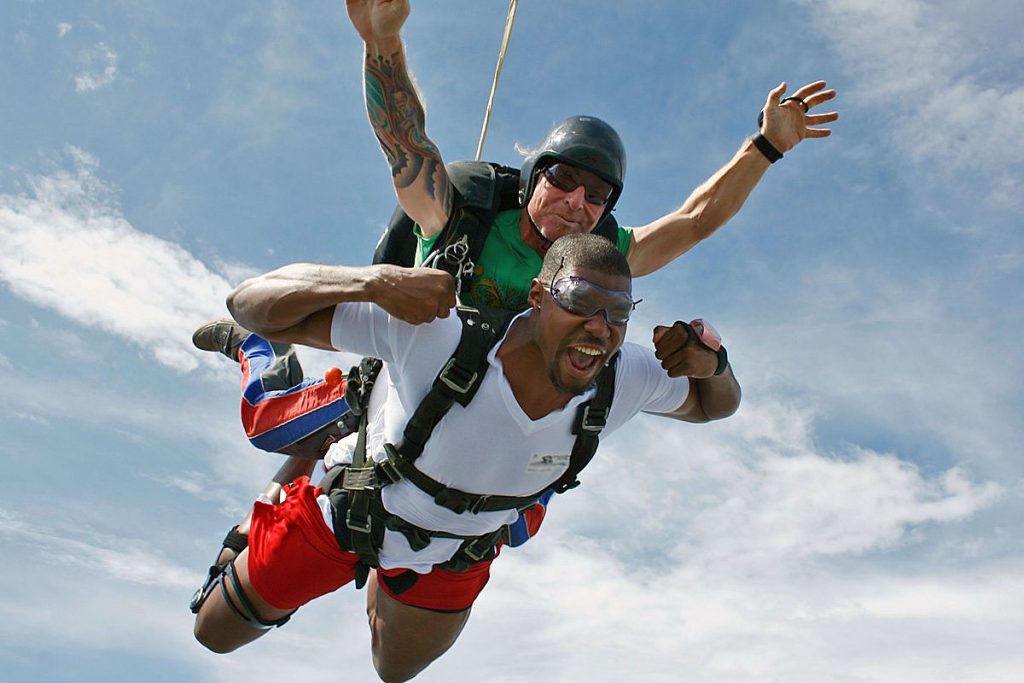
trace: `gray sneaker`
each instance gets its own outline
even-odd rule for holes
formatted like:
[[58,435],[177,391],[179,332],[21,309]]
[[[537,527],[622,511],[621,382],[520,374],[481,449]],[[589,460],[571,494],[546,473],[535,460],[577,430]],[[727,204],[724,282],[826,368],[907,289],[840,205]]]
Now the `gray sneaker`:
[[198,348],[205,351],[219,352],[238,363],[239,348],[244,341],[251,333],[231,319],[221,319],[205,323],[195,330],[192,336],[192,343]]

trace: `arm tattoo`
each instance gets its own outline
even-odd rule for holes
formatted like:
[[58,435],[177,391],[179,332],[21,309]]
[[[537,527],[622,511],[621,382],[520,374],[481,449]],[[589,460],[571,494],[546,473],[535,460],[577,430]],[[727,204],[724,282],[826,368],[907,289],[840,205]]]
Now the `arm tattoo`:
[[425,190],[434,199],[446,204],[451,187],[446,181],[440,188],[434,179],[442,163],[440,153],[425,133],[425,113],[400,52],[394,52],[389,56],[367,55],[365,65],[365,91],[367,111],[376,136],[390,166],[396,188],[408,188],[422,178]]

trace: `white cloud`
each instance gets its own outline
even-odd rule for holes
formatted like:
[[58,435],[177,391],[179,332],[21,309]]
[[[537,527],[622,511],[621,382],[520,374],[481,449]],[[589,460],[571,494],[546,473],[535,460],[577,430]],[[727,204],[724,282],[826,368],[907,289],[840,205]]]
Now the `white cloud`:
[[721,424],[691,427],[649,417],[605,446],[585,474],[581,493],[556,500],[551,513],[568,522],[564,531],[557,525],[554,533],[578,534],[611,545],[622,558],[646,557],[650,567],[666,568],[700,563],[725,574],[771,572],[815,559],[856,556],[917,542],[914,532],[923,525],[962,521],[996,502],[1004,489],[994,482],[972,483],[958,467],[930,477],[909,461],[851,445],[838,452],[821,452],[813,439],[813,412],[792,406],[747,400],[739,413]]
[[101,539],[70,535],[23,521],[19,516],[0,507],[0,533],[14,540],[31,545],[48,561],[58,563],[68,563],[91,572],[121,581],[180,589],[186,589],[197,584],[199,576],[197,572],[184,569],[164,560],[141,539],[111,539],[105,544]]
[[0,280],[7,282],[13,293],[37,305],[47,307],[80,324],[108,331],[138,344],[161,363],[180,370],[196,368],[198,353],[190,347],[190,335],[197,322],[223,315],[223,300],[231,285],[223,277],[209,270],[178,245],[137,230],[126,220],[112,198],[112,191],[96,176],[97,160],[74,146],[69,151],[75,168],[28,178],[29,195],[0,195],[0,236],[6,246],[0,254]]
[[9,413],[11,417],[15,418],[42,426],[47,427],[50,425],[50,421],[46,418],[40,415],[33,413],[18,410],[14,410]]
[[463,637],[462,650],[449,669],[471,665],[465,658],[479,652],[477,665],[487,670],[486,654],[500,641],[531,655],[515,659],[515,668],[486,678],[499,681],[535,680],[572,672],[566,680],[725,681],[776,680],[797,681],[1016,680],[1024,668],[1024,658],[1014,646],[1014,636],[1023,626],[1024,581],[1013,567],[973,570],[950,576],[941,572],[865,571],[853,574],[789,565],[763,574],[739,576],[690,562],[667,574],[651,575],[637,556],[627,561],[598,544],[548,545],[538,552],[502,557]]
[[93,48],[84,52],[81,60],[84,71],[75,77],[75,91],[80,92],[91,92],[112,84],[118,72],[117,66],[118,54],[104,43],[100,42]]
[[59,22],[57,25],[58,33],[58,37],[62,38],[72,31],[73,27],[70,23],[64,22]]
[[891,126],[880,132],[890,144],[930,172],[966,171],[980,173],[991,186],[987,199],[1002,206],[1020,206],[1022,161],[1024,157],[1024,141],[1018,133],[1024,125],[1024,88],[1016,81],[984,76],[993,52],[978,45],[979,32],[971,30],[960,14],[971,13],[950,2],[927,3],[920,0],[906,0],[896,3],[880,0],[832,0],[828,2],[806,2],[823,33],[834,45],[857,83],[847,95],[874,109],[879,121]]

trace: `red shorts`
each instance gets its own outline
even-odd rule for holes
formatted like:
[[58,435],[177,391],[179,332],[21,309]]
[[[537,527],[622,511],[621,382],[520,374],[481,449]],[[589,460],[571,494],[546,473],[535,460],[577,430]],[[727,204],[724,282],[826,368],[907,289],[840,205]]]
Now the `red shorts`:
[[[258,502],[254,504],[249,543],[248,571],[253,588],[268,603],[277,609],[293,609],[345,585],[354,579],[358,558],[355,554],[341,550],[331,529],[326,525],[317,498],[321,489],[310,485],[308,477],[303,477],[286,487],[286,500],[277,506]],[[398,594],[381,581],[378,585],[387,594],[402,604],[440,611],[463,611],[471,606],[488,581],[490,561],[477,563],[466,572],[454,572],[435,567],[429,574],[417,575],[414,585]],[[378,570],[384,576],[399,576],[408,570],[400,569]]]

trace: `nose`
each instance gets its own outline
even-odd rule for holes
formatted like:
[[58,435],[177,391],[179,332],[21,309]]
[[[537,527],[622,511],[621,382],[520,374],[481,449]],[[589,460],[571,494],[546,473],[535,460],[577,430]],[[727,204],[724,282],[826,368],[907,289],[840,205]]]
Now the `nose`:
[[585,202],[585,187],[581,184],[574,189],[573,191],[565,193],[565,199],[571,208],[576,209],[581,209]]
[[605,311],[601,309],[587,319],[584,323],[584,330],[595,337],[601,339],[608,338],[611,332],[610,325],[607,320]]

